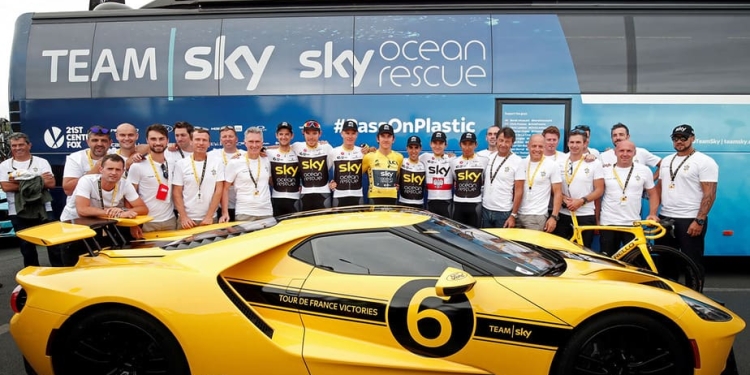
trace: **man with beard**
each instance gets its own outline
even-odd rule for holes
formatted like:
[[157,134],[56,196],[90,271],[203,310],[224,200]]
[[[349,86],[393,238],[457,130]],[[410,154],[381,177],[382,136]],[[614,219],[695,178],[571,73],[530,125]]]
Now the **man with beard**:
[[90,128],[87,135],[87,144],[89,148],[75,152],[67,156],[63,174],[63,190],[68,197],[66,204],[72,204],[75,200],[73,193],[76,188],[79,179],[85,175],[99,175],[101,167],[100,160],[107,154],[112,142],[110,136],[111,129],[96,125]]
[[[658,179],[659,172],[659,168],[661,164],[661,159],[642,147],[636,147],[635,155],[633,158],[633,162],[647,166],[652,168],[656,167],[657,169],[654,173],[654,180]],[[628,127],[622,123],[613,124],[611,131],[611,138],[614,146],[616,147],[618,143],[624,140],[630,140],[630,136]],[[617,157],[613,148],[603,152],[600,155],[600,159],[604,168],[608,168],[617,163]]]
[[[561,176],[557,162],[544,154],[545,146],[545,138],[541,135],[535,134],[530,137],[528,144],[529,156],[522,161],[520,168],[516,171],[514,201],[511,215],[515,220],[516,227],[540,230],[552,233],[556,227],[562,202],[561,183]],[[548,208],[551,194],[552,196],[552,206],[548,218]]]
[[165,157],[170,165],[176,165],[177,161],[182,159],[189,158],[193,151],[192,138],[192,134],[194,129],[193,125],[185,121],[177,121],[174,126],[174,135],[176,144],[171,144],[165,153]]
[[207,151],[210,144],[210,135],[208,129],[195,127],[191,135],[192,141],[192,155],[184,159],[179,160],[174,167],[172,178],[172,195],[174,204],[179,216],[180,228],[186,229],[215,223],[219,204],[223,203],[219,222],[227,222],[229,218],[227,208],[227,200],[223,194],[223,186],[225,178],[223,162],[219,159],[208,158]]
[[146,205],[153,220],[143,224],[142,228],[137,226],[131,228],[131,234],[136,238],[142,238],[143,232],[148,232],[164,230],[173,230],[177,228],[172,199],[170,192],[170,184],[171,178],[169,166],[164,154],[168,141],[168,132],[166,126],[159,124],[153,124],[146,129],[148,147],[150,151],[143,161],[132,165],[127,179],[134,187]]
[[664,157],[661,169],[661,179],[657,185],[661,192],[661,208],[660,217],[674,219],[674,236],[666,235],[655,241],[658,244],[674,247],[685,253],[703,270],[704,241],[708,225],[708,214],[715,200],[718,181],[719,167],[713,159],[705,154],[696,150],[693,145],[695,138],[694,130],[690,125],[684,124],[674,128],[671,137],[676,153]]

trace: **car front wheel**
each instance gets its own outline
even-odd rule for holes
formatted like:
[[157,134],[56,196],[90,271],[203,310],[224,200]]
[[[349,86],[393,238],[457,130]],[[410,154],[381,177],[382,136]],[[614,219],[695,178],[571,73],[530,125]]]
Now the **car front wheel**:
[[556,375],[599,374],[616,374],[683,375],[692,374],[691,355],[684,340],[659,321],[643,314],[631,312],[619,312],[593,320],[575,332],[566,346],[557,356],[555,370]]

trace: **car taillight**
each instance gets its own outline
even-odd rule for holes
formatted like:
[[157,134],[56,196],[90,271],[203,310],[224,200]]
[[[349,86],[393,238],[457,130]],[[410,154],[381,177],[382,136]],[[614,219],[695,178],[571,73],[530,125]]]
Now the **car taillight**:
[[19,285],[15,287],[15,288],[11,294],[10,302],[12,310],[16,313],[20,313],[24,307],[26,303],[27,298],[27,294],[25,290]]

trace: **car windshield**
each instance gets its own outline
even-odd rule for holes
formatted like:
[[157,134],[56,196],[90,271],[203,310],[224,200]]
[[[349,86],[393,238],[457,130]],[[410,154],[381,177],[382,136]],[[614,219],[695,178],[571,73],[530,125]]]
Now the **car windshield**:
[[526,275],[541,275],[560,262],[548,253],[536,250],[504,239],[479,229],[469,227],[453,221],[433,217],[429,220],[413,226],[419,232],[463,250],[471,254],[508,270],[513,274]]

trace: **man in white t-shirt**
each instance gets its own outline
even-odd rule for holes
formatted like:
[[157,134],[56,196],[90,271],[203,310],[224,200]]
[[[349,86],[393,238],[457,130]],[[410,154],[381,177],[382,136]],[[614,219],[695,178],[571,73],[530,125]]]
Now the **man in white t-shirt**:
[[588,161],[594,160],[590,157],[598,158],[600,154],[598,150],[590,147],[591,135],[590,126],[586,125],[576,125],[572,130],[581,130],[585,132],[586,136],[586,142],[583,154],[586,156],[592,156],[585,159]]
[[[657,180],[659,172],[658,168],[661,162],[661,159],[644,148],[636,147],[636,152],[633,158],[633,162],[645,165],[652,168],[656,167],[657,169],[654,173],[653,179]],[[613,124],[611,131],[611,138],[614,146],[624,140],[630,140],[630,136],[628,127],[622,123]],[[608,168],[617,163],[617,157],[613,148],[600,153],[600,159],[604,168]]]
[[87,144],[89,148],[72,153],[66,157],[66,160],[63,175],[63,190],[68,197],[66,204],[74,202],[73,193],[78,183],[78,179],[87,174],[91,174],[95,175],[99,174],[101,165],[99,161],[107,154],[112,142],[110,136],[111,130],[107,128],[97,125],[90,128],[87,134]]
[[487,149],[476,152],[477,155],[489,159],[491,154],[497,152],[497,141],[499,133],[501,129],[498,125],[491,125],[487,130],[486,139],[487,145]]
[[[239,159],[244,155],[245,151],[237,148],[238,138],[234,126],[229,126],[225,126],[220,129],[220,142],[223,148],[219,148],[209,151],[208,154],[209,158],[218,158],[224,163],[226,173],[226,167],[231,159]],[[235,209],[237,197],[235,188],[231,185],[228,192],[228,205],[229,221],[235,221]]]
[[671,136],[674,148],[677,152],[664,158],[661,167],[659,186],[661,193],[661,206],[660,217],[674,218],[674,237],[668,235],[656,240],[657,243],[679,249],[692,259],[702,268],[705,236],[708,225],[708,214],[715,200],[718,181],[719,168],[716,162],[710,157],[702,152],[696,151],[693,145],[695,138],[694,130],[690,125],[684,124],[674,128]]
[[[595,159],[589,162],[585,160],[588,144],[585,129],[572,129],[568,138],[568,147],[570,151],[567,158],[560,165],[561,169],[563,202],[560,214],[560,220],[555,230],[555,234],[569,240],[573,234],[572,213],[575,213],[579,225],[596,225],[595,201],[600,198],[604,191],[603,173],[601,163]],[[594,231],[583,231],[584,245],[590,248],[593,241]]]
[[[512,222],[508,223],[516,227],[534,229],[552,233],[556,227],[562,202],[561,181],[561,176],[557,162],[544,155],[545,143],[544,137],[539,134],[535,134],[530,137],[528,144],[529,156],[522,161],[521,167],[517,169],[515,179],[515,190],[513,208],[511,214]],[[551,195],[553,204],[548,218],[548,209]]]
[[237,193],[236,207],[236,221],[251,221],[265,219],[273,216],[273,209],[271,199],[270,181],[271,177],[271,166],[268,158],[259,156],[263,145],[263,134],[261,129],[257,127],[251,127],[246,130],[244,135],[247,154],[237,159],[230,159],[225,171],[224,195],[229,194],[230,186],[234,186]]
[[[119,155],[109,154],[101,158],[100,174],[88,174],[81,177],[72,196],[73,200],[68,202],[61,215],[60,221],[74,221],[81,217],[122,218],[134,218],[139,215],[146,215],[150,212],[132,185],[122,178],[124,171],[125,162]],[[65,266],[75,265],[79,255],[85,253],[85,247],[66,244],[63,248],[63,262]],[[100,243],[106,239],[100,232],[96,240]]]
[[226,198],[223,194],[223,184],[225,179],[224,166],[221,160],[217,158],[208,158],[207,151],[210,144],[210,135],[208,129],[195,127],[191,135],[193,152],[190,156],[180,160],[175,165],[172,177],[172,195],[179,222],[181,228],[186,229],[215,223],[219,204],[224,202],[221,216],[217,222],[225,222],[229,221]]
[[481,228],[513,227],[508,221],[513,207],[515,176],[517,170],[522,167],[522,159],[511,151],[515,138],[515,131],[509,127],[503,127],[496,137],[497,151],[490,154],[488,158],[488,165],[484,175],[485,181],[482,202],[482,213]]
[[[15,195],[21,188],[21,176],[40,176],[43,184],[42,189],[51,189],[55,187],[55,179],[50,165],[46,159],[32,155],[30,151],[32,145],[25,133],[13,133],[7,138],[12,152],[12,157],[0,163],[0,185],[6,194],[9,218],[16,232],[54,220],[50,201],[43,204],[46,212],[46,217],[26,217],[22,211],[19,216],[15,202]],[[40,266],[36,245],[19,238],[19,246],[23,259],[24,267],[33,266]],[[62,266],[62,261],[60,257],[60,249],[56,246],[49,246],[47,249],[51,266]]]
[[165,152],[165,157],[169,165],[176,165],[177,161],[182,159],[189,158],[193,151],[192,139],[191,136],[195,127],[187,121],[179,121],[175,123],[173,131],[176,143],[168,146],[168,148]]
[[[637,149],[630,140],[624,140],[617,143],[614,150],[618,160],[616,164],[603,169],[605,187],[601,202],[600,225],[623,226],[628,226],[641,219],[641,197],[644,190],[648,192],[649,202],[649,211],[647,219],[658,220],[656,215],[659,204],[659,196],[653,182],[651,170],[646,166],[632,161]],[[604,230],[600,230],[600,249],[603,254],[612,255],[618,251],[622,245],[632,240],[634,236],[630,233]]]
[[172,197],[170,193],[171,183],[170,167],[164,155],[168,141],[168,131],[166,127],[160,124],[153,124],[146,129],[146,135],[149,153],[143,161],[131,165],[127,180],[132,184],[148,208],[152,221],[144,223],[142,227],[131,227],[131,233],[136,238],[141,238],[143,232],[175,230],[177,226]]

